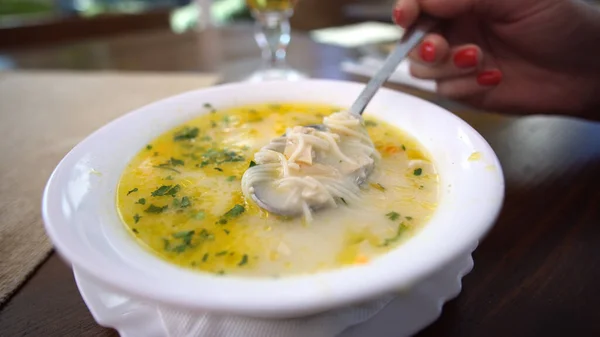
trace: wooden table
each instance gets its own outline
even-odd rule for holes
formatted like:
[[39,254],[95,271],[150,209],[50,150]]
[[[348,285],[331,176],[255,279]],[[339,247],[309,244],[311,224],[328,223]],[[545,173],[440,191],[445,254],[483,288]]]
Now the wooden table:
[[[600,124],[582,120],[544,116],[519,117],[479,112],[416,90],[392,86],[433,101],[451,110],[475,127],[490,143],[498,155],[503,166],[507,185],[505,205],[496,225],[474,254],[475,269],[463,279],[464,290],[458,298],[446,304],[441,318],[417,336],[600,336],[600,169]],[[228,79],[253,69],[258,51],[247,27],[234,27],[215,31],[174,35],[166,31],[141,32],[134,35],[0,52],[0,61],[15,68],[144,70],[161,71],[225,71]],[[97,325],[85,306],[75,285],[71,271],[54,253],[34,275],[0,311],[0,336],[117,336],[116,332]],[[341,60],[352,55],[351,51],[314,43],[305,35],[299,34],[293,37],[289,58],[292,64],[316,77],[344,79],[351,78],[340,72],[338,65]]]

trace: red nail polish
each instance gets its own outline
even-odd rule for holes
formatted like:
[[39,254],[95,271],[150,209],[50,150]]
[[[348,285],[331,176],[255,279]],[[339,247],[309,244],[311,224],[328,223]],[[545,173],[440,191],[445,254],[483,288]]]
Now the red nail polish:
[[393,13],[392,18],[396,25],[401,25],[403,18],[403,11],[399,7],[396,7],[393,9]]
[[426,62],[430,62],[430,63],[435,61],[435,48],[433,43],[429,41],[426,41],[421,44],[420,51],[420,57]]
[[453,59],[455,65],[459,68],[471,68],[476,66],[478,62],[477,57],[478,59],[477,50],[474,48],[466,48],[459,51],[455,54]]
[[502,80],[502,76],[503,78],[502,72],[499,70],[487,70],[482,72],[477,75],[477,81],[479,85],[484,86],[493,86],[498,85]]

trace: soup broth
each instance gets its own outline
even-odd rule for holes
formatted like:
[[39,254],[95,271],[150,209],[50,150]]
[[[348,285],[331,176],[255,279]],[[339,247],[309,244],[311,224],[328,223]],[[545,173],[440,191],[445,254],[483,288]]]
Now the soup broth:
[[217,112],[210,104],[206,104],[207,113],[156,138],[136,155],[127,166],[120,180],[117,195],[117,208],[124,223],[138,242],[162,258],[181,266],[211,273],[252,276],[279,276],[314,272],[356,264],[364,264],[409,239],[425,224],[435,210],[438,197],[438,177],[430,156],[417,141],[396,127],[370,117],[365,117],[365,126],[382,158],[361,190],[361,204],[341,203],[338,207],[316,212],[311,223],[300,218],[286,218],[270,214],[243,197],[240,180],[246,169],[253,164],[253,155],[273,138],[282,135],[290,126],[317,124],[327,115],[340,110],[336,107],[311,104],[267,104],[241,107]]

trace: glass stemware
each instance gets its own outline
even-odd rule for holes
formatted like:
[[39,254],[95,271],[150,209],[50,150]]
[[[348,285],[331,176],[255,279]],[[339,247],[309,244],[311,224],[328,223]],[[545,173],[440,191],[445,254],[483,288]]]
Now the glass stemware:
[[291,38],[289,18],[293,15],[294,5],[297,0],[245,0],[255,20],[255,39],[262,52],[262,62],[260,68],[247,78],[248,81],[282,80],[295,80],[306,78],[306,75],[290,67],[286,62],[287,50]]

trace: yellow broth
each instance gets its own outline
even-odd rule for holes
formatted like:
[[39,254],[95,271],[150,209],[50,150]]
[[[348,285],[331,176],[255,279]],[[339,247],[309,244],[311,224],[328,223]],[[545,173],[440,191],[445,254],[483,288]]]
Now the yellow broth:
[[181,266],[211,273],[275,277],[293,274],[309,273],[355,264],[364,264],[404,242],[423,226],[435,210],[438,197],[438,176],[428,154],[417,141],[396,127],[370,117],[365,117],[365,124],[382,158],[362,192],[362,205],[341,205],[337,208],[317,212],[313,222],[307,223],[300,218],[287,219],[272,215],[259,208],[250,200],[245,200],[241,192],[240,179],[252,162],[253,154],[272,139],[284,133],[288,126],[320,123],[324,115],[341,110],[335,107],[311,104],[267,104],[241,107],[218,112],[208,103],[204,107],[211,111],[154,139],[131,160],[120,179],[117,195],[117,208],[124,223],[138,242],[168,261]]

